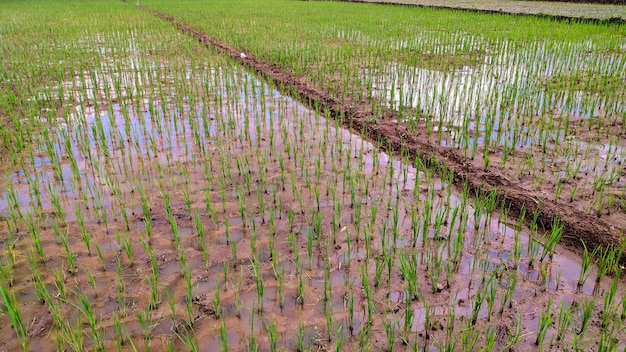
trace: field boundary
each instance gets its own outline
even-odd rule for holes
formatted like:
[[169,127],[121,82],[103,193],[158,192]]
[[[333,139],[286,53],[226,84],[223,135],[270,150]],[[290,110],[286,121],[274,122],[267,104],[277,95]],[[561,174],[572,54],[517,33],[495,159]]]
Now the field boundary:
[[[544,13],[532,13],[516,11],[508,11],[503,9],[497,10],[450,5],[436,5],[424,3],[411,3],[395,1],[367,0],[337,0],[343,2],[348,2],[365,4],[380,5],[402,6],[451,10],[457,10],[477,13],[507,15],[543,18],[563,22],[579,22],[606,25],[626,25],[626,18],[616,16],[605,18],[578,16],[569,16]],[[608,4],[589,3],[585,3],[593,5],[606,5]],[[563,2],[555,2],[556,7]]]
[[332,118],[342,118],[343,124],[353,132],[369,139],[382,140],[382,150],[397,152],[405,149],[413,156],[418,156],[431,167],[453,171],[455,184],[461,186],[466,183],[472,192],[496,192],[500,203],[504,203],[512,215],[519,216],[525,210],[527,222],[536,211],[539,227],[549,232],[557,219],[563,227],[564,233],[561,243],[582,252],[583,243],[591,250],[600,247],[619,244],[624,230],[617,229],[594,215],[588,214],[566,204],[556,204],[551,198],[533,191],[525,189],[500,174],[493,165],[486,169],[473,167],[468,159],[455,150],[430,143],[425,135],[411,135],[404,127],[392,121],[396,111],[387,108],[382,117],[349,102],[339,102],[326,92],[321,91],[302,79],[274,64],[257,59],[249,53],[245,53],[196,30],[172,17],[139,4],[139,8],[170,23],[186,34],[190,35],[209,48],[215,48],[272,82],[282,91],[308,106],[328,111]]

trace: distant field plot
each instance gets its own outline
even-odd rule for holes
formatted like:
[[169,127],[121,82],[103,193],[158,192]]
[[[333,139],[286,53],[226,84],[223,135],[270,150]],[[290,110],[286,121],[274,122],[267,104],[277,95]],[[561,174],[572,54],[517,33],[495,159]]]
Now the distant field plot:
[[437,0],[358,0],[364,2],[387,3],[438,7],[460,9],[468,9],[519,14],[544,15],[563,17],[597,19],[604,20],[614,18],[626,20],[626,3],[620,0],[594,1],[545,1],[523,0],[519,1],[513,0],[459,0],[455,1]]

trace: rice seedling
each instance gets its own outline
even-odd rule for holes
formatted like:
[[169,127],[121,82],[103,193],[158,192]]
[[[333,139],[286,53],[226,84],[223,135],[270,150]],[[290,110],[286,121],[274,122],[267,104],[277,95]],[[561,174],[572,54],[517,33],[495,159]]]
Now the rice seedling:
[[258,342],[256,338],[256,334],[254,328],[255,313],[256,309],[254,305],[253,303],[253,305],[251,311],[249,335],[248,336],[248,343],[247,347],[248,351],[253,352],[255,352],[259,350],[259,346]]
[[13,292],[8,290],[4,285],[0,285],[0,293],[2,296],[5,307],[10,318],[13,329],[20,341],[20,344],[23,351],[28,351],[28,338],[27,327],[24,323],[18,306],[16,298]]
[[582,320],[580,329],[578,331],[578,335],[582,338],[586,332],[590,324],[593,311],[595,304],[595,298],[590,299],[586,296],[584,302],[582,305]]
[[552,299],[549,299],[544,310],[543,311],[540,317],[537,335],[535,342],[535,346],[539,346],[539,350],[543,350],[544,346],[544,342],[547,331],[552,323],[552,313],[551,311]]
[[295,345],[295,349],[299,352],[303,352],[306,350],[305,341],[305,327],[303,322],[298,323],[298,328],[296,336]]
[[[222,351],[225,352],[230,350],[228,340],[228,336],[226,328],[226,324],[224,320],[221,320],[220,323],[220,334],[219,332],[220,346]],[[197,342],[193,345],[198,346]]]
[[590,274],[591,266],[592,261],[595,253],[589,253],[588,248],[583,241],[583,249],[581,267],[579,278],[577,283],[577,287],[580,291]]
[[417,275],[417,258],[414,256],[405,256],[403,257],[399,257],[400,267],[401,272],[407,283],[407,293],[412,296],[412,299],[415,299],[419,297]]

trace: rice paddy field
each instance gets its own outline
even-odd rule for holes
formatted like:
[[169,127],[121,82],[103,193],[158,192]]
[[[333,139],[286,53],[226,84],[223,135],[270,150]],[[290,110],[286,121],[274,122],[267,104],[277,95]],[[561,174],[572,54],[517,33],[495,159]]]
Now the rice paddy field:
[[626,26],[433,9],[335,2],[270,0],[147,2],[56,0],[52,1],[1,1],[0,15],[0,351],[166,350],[171,351],[415,351],[568,350],[610,351],[626,349],[626,297],[622,271],[626,217]]
[[620,0],[569,1],[567,2],[559,0],[555,1],[527,0],[458,0],[452,1],[432,0],[352,0],[350,1],[380,3],[390,3],[414,6],[422,6],[472,10],[475,11],[498,12],[511,13],[525,15],[553,16],[565,18],[580,18],[602,20],[622,21],[626,20],[626,9],[622,0],[619,6]]

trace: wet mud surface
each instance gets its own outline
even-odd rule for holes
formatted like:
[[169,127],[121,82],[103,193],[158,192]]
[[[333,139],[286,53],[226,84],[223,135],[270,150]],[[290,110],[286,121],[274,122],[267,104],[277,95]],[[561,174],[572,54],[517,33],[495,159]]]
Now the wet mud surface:
[[368,107],[363,107],[347,102],[340,102],[328,93],[315,88],[311,84],[276,66],[256,59],[249,54],[242,58],[240,51],[214,40],[173,18],[150,9],[144,8],[159,17],[172,23],[201,42],[215,47],[271,80],[289,94],[294,95],[311,106],[318,106],[322,109],[327,109],[333,117],[345,117],[344,125],[374,140],[381,139],[385,141],[382,145],[395,151],[406,149],[413,155],[419,155],[433,166],[441,166],[454,172],[455,180],[460,184],[467,182],[470,188],[489,192],[495,190],[500,199],[510,204],[513,212],[519,214],[523,208],[529,213],[540,212],[540,223],[548,230],[557,217],[563,222],[567,236],[563,241],[581,250],[582,242],[591,248],[610,244],[615,245],[619,244],[623,230],[626,226],[626,217],[621,216],[604,219],[582,211],[578,205],[562,202],[554,203],[554,187],[548,183],[544,188],[530,190],[493,165],[486,169],[474,163],[458,151],[440,146],[433,142],[424,134],[415,134],[407,131],[405,127],[394,122],[397,112],[391,109],[384,111],[381,116],[372,114]]

